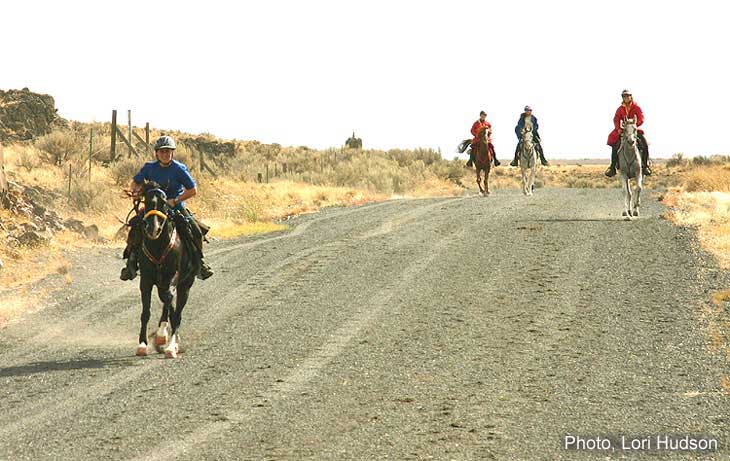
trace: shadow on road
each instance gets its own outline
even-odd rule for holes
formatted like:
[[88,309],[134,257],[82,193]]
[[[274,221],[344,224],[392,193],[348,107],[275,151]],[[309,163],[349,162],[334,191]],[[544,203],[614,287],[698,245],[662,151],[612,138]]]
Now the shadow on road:
[[8,377],[23,376],[54,371],[68,371],[72,370],[114,368],[140,365],[141,361],[135,357],[124,357],[122,358],[100,359],[91,359],[60,361],[55,361],[35,362],[23,365],[5,368],[0,368],[0,377]]

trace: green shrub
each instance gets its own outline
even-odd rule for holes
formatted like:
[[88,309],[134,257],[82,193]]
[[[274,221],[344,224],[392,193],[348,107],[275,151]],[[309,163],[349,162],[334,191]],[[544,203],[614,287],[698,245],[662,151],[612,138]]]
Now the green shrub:
[[114,190],[109,188],[108,185],[100,181],[90,181],[81,179],[72,182],[70,198],[70,205],[75,208],[81,211],[94,211],[99,212],[106,211],[109,207],[109,203],[116,203],[117,195]]
[[82,149],[82,141],[73,131],[58,131],[54,131],[37,139],[35,144],[39,152],[39,157],[43,162],[58,166],[62,166],[66,161],[73,160],[81,157]]
[[135,174],[137,174],[141,168],[143,164],[139,159],[133,158],[123,158],[116,161],[110,165],[112,176],[116,184],[125,187],[129,184]]

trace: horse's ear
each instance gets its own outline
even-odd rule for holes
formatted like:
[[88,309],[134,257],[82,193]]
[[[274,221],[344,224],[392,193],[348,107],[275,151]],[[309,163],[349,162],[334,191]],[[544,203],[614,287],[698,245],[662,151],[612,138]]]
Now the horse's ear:
[[634,124],[638,123],[637,122],[637,117],[638,116],[634,115],[633,120]]
[[623,119],[621,120],[620,121],[620,126],[623,130],[625,124]]

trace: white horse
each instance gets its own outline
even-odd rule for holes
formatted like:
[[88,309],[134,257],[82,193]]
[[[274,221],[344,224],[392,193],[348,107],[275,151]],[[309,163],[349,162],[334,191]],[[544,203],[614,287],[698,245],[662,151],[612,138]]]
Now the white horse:
[[[621,215],[627,220],[631,220],[632,216],[639,217],[640,197],[643,180],[639,150],[637,142],[637,135],[638,131],[636,117],[624,121],[621,121],[622,134],[620,140],[620,146],[618,152],[618,169],[620,173],[620,181],[622,186],[624,198],[624,210]],[[632,194],[630,179],[635,179],[636,186]]]
[[531,127],[524,127],[521,132],[521,138],[519,148],[519,162],[521,170],[523,193],[529,197],[533,194],[534,185],[537,165],[537,155]]

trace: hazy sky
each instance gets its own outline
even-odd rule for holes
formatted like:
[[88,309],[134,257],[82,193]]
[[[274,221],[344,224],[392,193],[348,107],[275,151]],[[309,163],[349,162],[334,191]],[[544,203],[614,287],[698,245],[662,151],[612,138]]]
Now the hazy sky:
[[449,159],[483,108],[493,125],[495,146],[501,158],[509,158],[516,143],[513,129],[524,104],[534,107],[547,156],[609,156],[606,140],[624,86],[632,90],[646,117],[645,127],[653,155],[730,153],[727,130],[730,101],[728,66],[728,2],[719,1],[461,1],[250,1],[129,1],[125,2],[13,0],[2,2],[0,73],[0,89],[23,88],[52,95],[62,117],[83,121],[107,121],[115,107],[124,122],[129,108],[136,123],[232,138],[323,148],[342,145],[354,128],[366,148],[437,147]]

